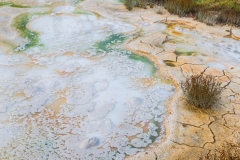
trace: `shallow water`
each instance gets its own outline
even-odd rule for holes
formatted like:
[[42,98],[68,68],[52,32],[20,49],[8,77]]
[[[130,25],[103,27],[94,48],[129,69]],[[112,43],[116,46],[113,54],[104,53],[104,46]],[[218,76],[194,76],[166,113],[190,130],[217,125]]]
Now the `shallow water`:
[[124,49],[122,44],[131,37],[127,34],[135,32],[136,27],[125,22],[113,21],[98,16],[93,13],[77,11],[74,5],[52,7],[51,11],[33,12],[27,13],[21,7],[21,12],[15,8],[17,14],[12,19],[14,26],[11,30],[17,31],[18,42],[14,42],[9,37],[8,42],[14,44],[12,48],[0,46],[0,82],[0,135],[0,142],[0,159],[8,158],[15,159],[121,159],[129,155],[133,155],[154,143],[160,142],[164,134],[164,127],[163,122],[167,114],[166,112],[165,103],[176,90],[172,86],[162,83],[155,73],[158,70],[152,62],[146,58],[135,54]]

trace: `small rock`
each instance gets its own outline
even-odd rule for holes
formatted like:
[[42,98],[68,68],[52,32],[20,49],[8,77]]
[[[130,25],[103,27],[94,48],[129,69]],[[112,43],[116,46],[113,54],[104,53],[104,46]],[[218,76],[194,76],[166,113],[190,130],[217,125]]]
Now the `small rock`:
[[188,126],[184,123],[182,123],[183,128],[184,127],[186,127]]
[[80,145],[79,147],[82,149],[88,149],[94,146],[97,146],[99,143],[99,139],[96,137],[94,137],[83,141]]

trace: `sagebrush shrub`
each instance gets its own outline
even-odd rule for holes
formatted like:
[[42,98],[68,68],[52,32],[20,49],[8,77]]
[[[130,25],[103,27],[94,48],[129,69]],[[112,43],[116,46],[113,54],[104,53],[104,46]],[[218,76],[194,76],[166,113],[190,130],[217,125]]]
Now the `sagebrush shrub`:
[[163,14],[164,12],[164,8],[161,6],[156,6],[155,9],[156,13],[159,14]]
[[216,24],[219,16],[216,12],[212,12],[212,13],[205,10],[202,10],[198,12],[196,16],[197,19],[202,22],[206,23],[208,25],[212,26]]
[[124,3],[126,7],[128,10],[132,10],[134,6],[134,4],[133,0],[124,0]]
[[186,80],[181,82],[181,87],[186,98],[187,102],[197,107],[202,108],[209,108],[213,106],[217,103],[220,98],[220,95],[223,89],[221,87],[221,82],[218,82],[213,75],[208,75],[204,76],[203,74],[198,74],[200,75],[193,75],[188,78],[186,78]]

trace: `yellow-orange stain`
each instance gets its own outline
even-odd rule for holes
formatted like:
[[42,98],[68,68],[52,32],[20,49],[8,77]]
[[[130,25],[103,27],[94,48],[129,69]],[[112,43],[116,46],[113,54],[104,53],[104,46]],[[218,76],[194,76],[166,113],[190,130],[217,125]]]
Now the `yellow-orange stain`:
[[223,37],[230,38],[231,38],[235,40],[240,41],[240,37],[235,36],[234,34],[231,34]]
[[171,31],[171,32],[173,35],[182,36],[183,34],[184,33],[174,30]]
[[184,35],[182,34],[184,33],[175,30],[175,29],[177,26],[183,28],[185,28],[191,30],[195,28],[196,28],[196,27],[189,23],[185,21],[181,21],[174,20],[170,21],[167,21],[163,23],[167,24],[167,28],[166,32],[171,35],[180,36]]
[[153,78],[141,78],[139,79],[141,83],[148,86],[148,87],[152,87],[154,84],[156,80]]
[[71,72],[60,71],[56,71],[59,75],[63,76],[70,75],[75,74]]
[[48,108],[50,108],[52,110],[56,113],[59,113],[61,109],[61,105],[63,105],[67,103],[66,100],[67,99],[63,97],[58,99],[57,99],[53,101],[54,102],[49,105],[45,107]]
[[67,52],[62,55],[66,56],[73,56],[74,54],[74,52]]
[[23,92],[18,92],[20,93],[16,93],[15,92],[14,97],[18,98],[16,97],[25,97],[25,93]]

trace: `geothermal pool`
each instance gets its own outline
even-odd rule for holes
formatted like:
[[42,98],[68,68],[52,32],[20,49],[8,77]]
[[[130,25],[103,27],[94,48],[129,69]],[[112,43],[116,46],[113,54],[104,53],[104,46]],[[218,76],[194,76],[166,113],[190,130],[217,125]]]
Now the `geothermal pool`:
[[[169,41],[163,44],[157,44],[167,52],[174,53],[178,56],[196,56],[205,65],[222,70],[226,68],[226,61],[239,62],[240,54],[239,42],[229,38],[221,38],[212,36],[187,25],[144,22],[142,17],[139,21],[132,15],[128,15],[124,19],[107,17],[81,7],[82,1],[76,0],[17,0],[0,1],[0,135],[0,159],[40,159],[82,159],[86,160],[93,159],[122,159],[158,145],[163,139],[166,130],[164,121],[168,115],[166,105],[168,100],[175,92],[175,88],[161,78],[159,71],[159,66],[145,57],[128,50],[124,47],[134,39],[134,35],[142,28],[146,32],[152,29],[156,30],[160,33],[168,35]],[[214,61],[209,60],[205,63],[206,57],[215,57]],[[120,4],[109,0],[108,2]],[[167,61],[171,66],[172,61]],[[130,11],[123,14],[131,14]],[[133,17],[132,21],[127,17]]]
[[[175,87],[162,83],[156,73],[158,69],[155,64],[146,58],[124,49],[124,43],[131,38],[130,33],[134,33],[136,26],[125,22],[113,21],[89,11],[81,10],[75,4],[59,6],[50,8],[46,7],[39,8],[35,7],[20,8],[2,5],[0,20],[6,25],[1,28],[0,65],[0,83],[0,151],[0,159],[123,159],[158,143],[162,140],[165,130],[163,122],[167,114],[166,102],[175,91]],[[29,1],[25,6],[32,5]],[[44,5],[40,0],[38,5]]]

